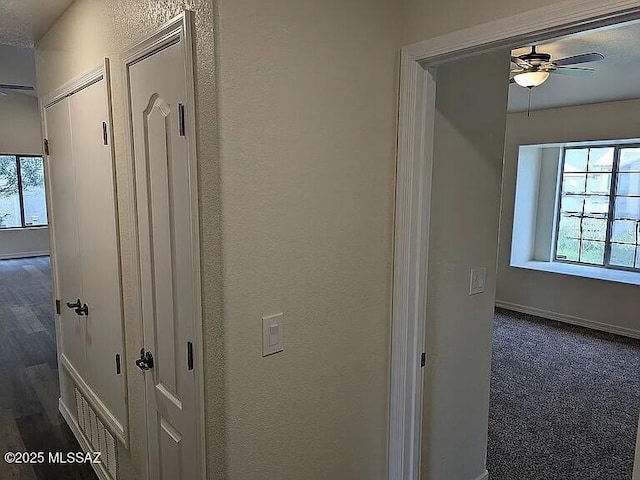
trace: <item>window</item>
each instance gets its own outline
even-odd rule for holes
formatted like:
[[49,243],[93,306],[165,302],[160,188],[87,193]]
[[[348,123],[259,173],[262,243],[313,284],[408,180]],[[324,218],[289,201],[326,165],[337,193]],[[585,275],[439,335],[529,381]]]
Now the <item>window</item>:
[[44,168],[42,156],[0,155],[0,229],[44,226],[48,225],[44,179]]
[[555,254],[556,261],[598,266],[616,269],[640,270],[640,146],[615,145],[610,146],[572,147],[564,148],[559,193],[556,249]]

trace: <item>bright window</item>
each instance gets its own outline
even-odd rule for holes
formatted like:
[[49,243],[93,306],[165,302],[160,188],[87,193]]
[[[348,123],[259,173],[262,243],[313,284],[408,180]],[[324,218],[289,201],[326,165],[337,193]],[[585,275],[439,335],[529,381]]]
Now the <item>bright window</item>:
[[44,177],[44,168],[42,156],[0,155],[0,229],[13,228],[21,228],[48,225]]
[[570,147],[564,148],[563,155],[558,207],[555,259],[559,261],[618,269],[640,270],[640,147],[624,145],[610,146]]

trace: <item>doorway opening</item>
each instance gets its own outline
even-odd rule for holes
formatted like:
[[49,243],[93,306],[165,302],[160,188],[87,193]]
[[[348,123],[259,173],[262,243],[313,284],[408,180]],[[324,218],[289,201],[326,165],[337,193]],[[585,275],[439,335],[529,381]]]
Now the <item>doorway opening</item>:
[[596,478],[631,479],[640,404],[640,337],[635,310],[640,273],[639,243],[640,207],[640,150],[637,130],[630,125],[640,105],[640,89],[636,87],[639,23],[629,22],[539,41],[513,50],[504,155],[502,199],[496,299],[489,425],[488,470],[499,478],[518,477],[552,478],[562,472],[563,478]]
[[[579,6],[564,4],[540,9],[409,46],[403,49],[400,106],[392,360],[391,426],[389,460],[390,478],[488,478],[490,474],[486,469],[487,424],[492,338],[497,270],[497,252],[504,128],[499,135],[485,127],[500,121],[494,114],[495,104],[483,111],[479,92],[503,101],[501,117],[504,126],[507,101],[509,52],[514,48],[638,19],[638,5],[601,6],[587,2]],[[453,172],[448,184],[459,186],[460,196],[442,191],[443,173],[467,154],[478,155],[471,174],[460,167]],[[488,59],[499,55],[494,72],[502,72],[496,82],[501,85],[500,92],[481,89],[490,75],[478,58]],[[446,74],[465,62],[469,68],[462,73],[467,80],[456,93],[452,86],[460,76]],[[460,234],[466,242],[447,241],[447,232]],[[475,198],[471,205],[457,200],[465,195]],[[636,425],[638,415],[636,411],[629,414]],[[492,217],[487,220],[486,209],[491,211]],[[500,226],[501,242],[505,232]],[[472,85],[481,87],[472,93]]]

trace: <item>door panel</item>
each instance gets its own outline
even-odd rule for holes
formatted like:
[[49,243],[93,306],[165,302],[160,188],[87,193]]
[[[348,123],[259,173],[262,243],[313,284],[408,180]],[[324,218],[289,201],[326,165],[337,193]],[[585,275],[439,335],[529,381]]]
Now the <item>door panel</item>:
[[88,383],[122,425],[125,417],[124,386],[124,374],[116,375],[114,355],[123,353],[123,339],[118,240],[113,165],[111,147],[104,144],[103,126],[108,120],[108,110],[105,80],[101,80],[76,93],[69,98],[73,150],[75,160],[76,188],[78,203],[77,208],[80,233],[80,260],[83,282],[83,301],[89,305],[89,315],[85,317],[87,353]]
[[51,207],[53,220],[52,227],[54,239],[57,293],[61,302],[61,313],[59,317],[60,336],[61,342],[60,351],[70,363],[74,365],[80,374],[86,376],[85,347],[85,318],[79,316],[71,309],[66,306],[67,302],[73,302],[83,297],[82,278],[79,262],[80,252],[77,218],[78,218],[75,183],[76,174],[73,158],[69,111],[69,99],[65,98],[49,107],[45,111],[50,154],[48,158],[48,170],[52,203]]
[[143,323],[145,349],[154,354],[154,367],[145,374],[148,406],[147,421],[150,477],[175,480],[197,478],[198,466],[194,370],[187,369],[187,341],[193,341],[195,316],[194,301],[196,297],[194,282],[195,267],[192,262],[192,239],[188,148],[186,137],[180,134],[180,105],[185,103],[184,59],[180,43],[174,43],[130,66],[129,70],[134,156]]

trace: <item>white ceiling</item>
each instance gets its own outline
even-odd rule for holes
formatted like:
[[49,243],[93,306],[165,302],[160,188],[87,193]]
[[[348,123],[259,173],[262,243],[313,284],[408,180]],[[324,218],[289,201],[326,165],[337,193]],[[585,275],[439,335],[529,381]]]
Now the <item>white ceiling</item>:
[[[568,37],[538,44],[538,52],[552,54],[552,60],[579,54],[595,52],[603,54],[606,58],[600,62],[580,64],[576,66],[594,68],[596,73],[583,76],[552,75],[544,84],[532,90],[531,103],[532,110],[593,103],[640,98],[640,23],[636,23],[585,32]],[[513,83],[510,87],[508,108],[509,112],[527,111],[528,90]],[[530,46],[513,50],[512,55],[517,56],[529,52]]]
[[30,47],[43,36],[74,0],[0,0],[0,45],[6,45]]

